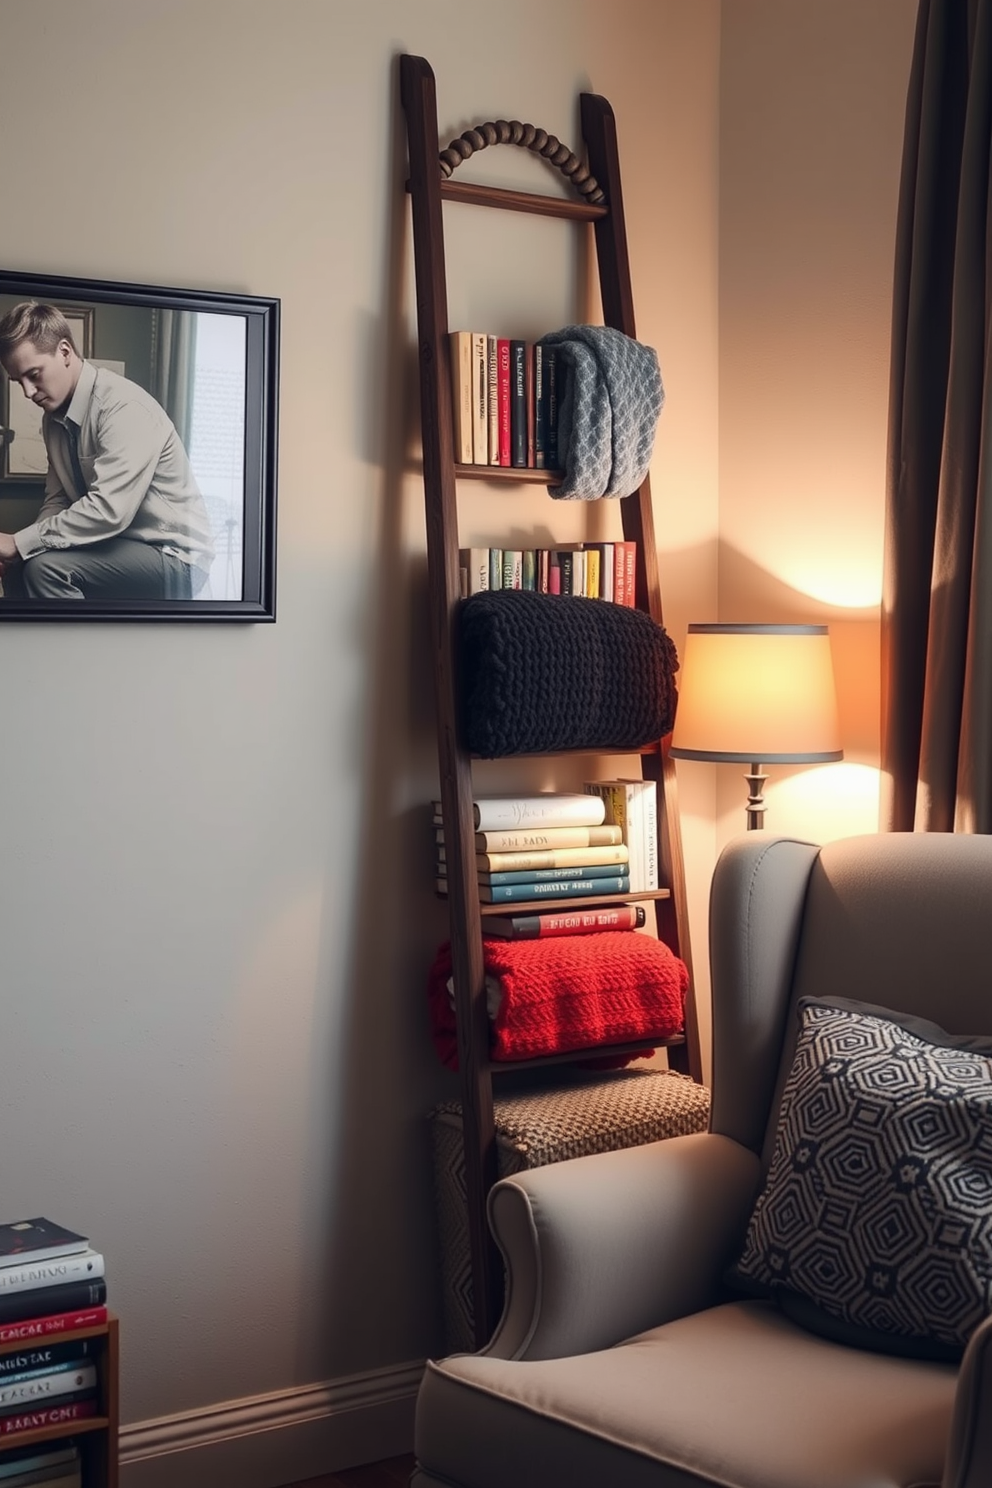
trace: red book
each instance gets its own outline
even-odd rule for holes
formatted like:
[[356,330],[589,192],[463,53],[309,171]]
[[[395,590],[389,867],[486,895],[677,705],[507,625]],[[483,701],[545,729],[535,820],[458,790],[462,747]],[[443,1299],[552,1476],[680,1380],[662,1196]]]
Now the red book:
[[66,1424],[97,1415],[98,1411],[98,1400],[94,1397],[27,1411],[19,1411],[0,1417],[0,1437],[41,1429],[54,1425]]
[[625,544],[622,540],[614,543],[613,602],[622,605],[626,603],[626,573]]
[[625,564],[624,603],[629,607],[635,607],[636,603],[636,543],[632,541],[625,541],[623,545]]
[[108,1313],[105,1305],[39,1318],[29,1319],[0,1325],[0,1344],[84,1329],[99,1326],[106,1322]]
[[510,416],[510,344],[508,339],[499,338],[497,344],[498,449],[500,466],[511,466]]
[[606,930],[633,930],[645,925],[646,915],[643,906],[631,904],[551,913],[484,917],[482,924],[483,935],[509,939],[529,939],[600,932]]

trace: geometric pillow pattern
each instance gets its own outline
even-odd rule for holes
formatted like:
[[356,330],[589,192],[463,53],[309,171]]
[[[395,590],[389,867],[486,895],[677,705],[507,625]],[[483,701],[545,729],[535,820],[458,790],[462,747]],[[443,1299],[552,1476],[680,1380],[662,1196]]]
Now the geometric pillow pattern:
[[992,1040],[957,1038],[922,1020],[838,998],[801,1000],[797,1050],[784,1091],[771,1166],[751,1218],[736,1275],[757,1288],[798,1294],[854,1328],[963,1347],[976,1326],[992,1311]]

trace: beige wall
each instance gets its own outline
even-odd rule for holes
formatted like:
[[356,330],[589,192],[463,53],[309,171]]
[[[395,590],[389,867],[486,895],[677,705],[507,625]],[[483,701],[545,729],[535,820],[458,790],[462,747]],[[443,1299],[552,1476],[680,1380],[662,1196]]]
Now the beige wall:
[[[281,296],[283,313],[278,608],[275,626],[16,625],[1,629],[4,799],[0,875],[4,1217],[44,1213],[88,1232],[107,1256],[111,1301],[124,1318],[124,1422],[174,1418],[128,1436],[131,1456],[209,1439],[201,1469],[175,1458],[128,1468],[129,1483],[269,1484],[394,1446],[397,1415],[370,1410],[347,1437],[303,1437],[286,1422],[313,1403],[302,1387],[362,1377],[326,1397],[365,1404],[390,1394],[390,1370],[438,1345],[425,1111],[453,1085],[436,1064],[425,1026],[422,986],[444,919],[431,894],[426,802],[436,792],[425,625],[422,498],[402,452],[416,447],[410,269],[394,57],[405,48],[433,60],[445,134],[483,117],[520,115],[574,139],[577,91],[588,87],[613,99],[618,118],[640,335],[658,346],[669,394],[654,471],[669,622],[677,638],[698,601],[716,605],[718,3],[502,0],[497,24],[484,26],[451,0],[162,0],[55,0],[43,9],[7,0],[2,7],[4,182],[0,262],[21,269]],[[533,334],[583,310],[584,256],[523,218],[515,238],[473,208],[451,236],[476,262],[452,272],[452,320]],[[561,540],[590,515],[561,512],[533,492],[465,512],[480,537],[547,525]],[[688,850],[702,884],[713,852],[712,783],[689,784]],[[215,1422],[253,1430],[266,1418],[286,1429],[250,1439],[232,1468]],[[521,159],[490,167],[535,186],[543,168]],[[212,1403],[247,1401],[240,1413],[204,1414]]]

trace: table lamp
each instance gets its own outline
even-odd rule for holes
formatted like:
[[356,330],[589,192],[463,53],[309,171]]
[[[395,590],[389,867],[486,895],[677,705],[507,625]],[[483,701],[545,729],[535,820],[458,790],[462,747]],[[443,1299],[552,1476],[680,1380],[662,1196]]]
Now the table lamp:
[[842,760],[828,630],[826,626],[762,624],[690,624],[682,660],[678,704],[670,754],[676,758],[703,761],[749,763],[747,814],[747,830],[761,829],[764,812],[762,764],[815,763]]

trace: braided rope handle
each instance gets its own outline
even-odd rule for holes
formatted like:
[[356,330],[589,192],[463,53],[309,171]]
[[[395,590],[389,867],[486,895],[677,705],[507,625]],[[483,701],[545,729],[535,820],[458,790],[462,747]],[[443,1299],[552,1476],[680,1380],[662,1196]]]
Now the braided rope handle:
[[465,131],[440,152],[439,163],[442,175],[447,178],[465,160],[490,145],[507,143],[528,149],[546,159],[561,172],[590,204],[598,205],[605,201],[605,194],[587,168],[573,152],[555,136],[531,124],[518,121],[497,120],[480,124]]

